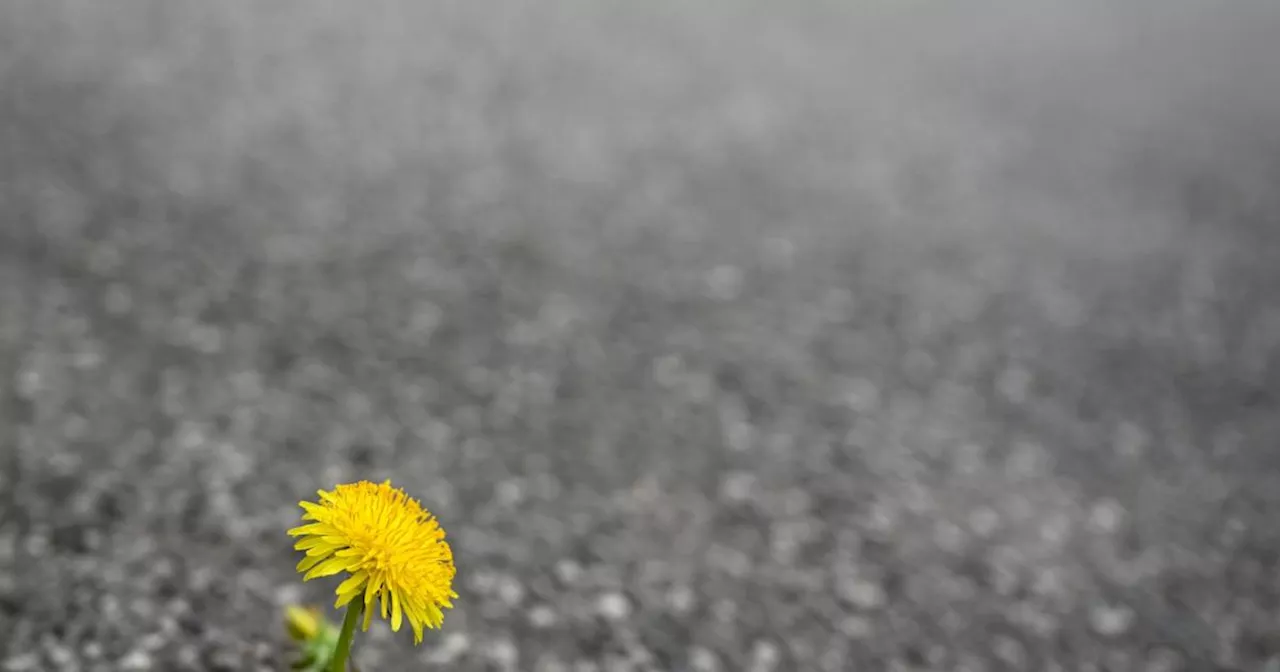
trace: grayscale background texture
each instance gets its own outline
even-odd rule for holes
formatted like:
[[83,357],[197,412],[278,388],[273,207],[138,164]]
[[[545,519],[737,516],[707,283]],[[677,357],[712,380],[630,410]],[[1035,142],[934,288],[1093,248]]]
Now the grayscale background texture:
[[420,648],[379,624],[356,643],[364,670],[645,671],[1251,671],[1280,669],[1280,49],[1280,5],[1272,0],[1121,2],[905,0],[257,2],[13,0],[0,9],[0,670],[277,670],[286,663],[280,604],[300,600],[331,604],[333,582],[300,583],[286,530],[298,519],[297,501],[343,480],[394,478],[440,516],[457,553],[459,605]]

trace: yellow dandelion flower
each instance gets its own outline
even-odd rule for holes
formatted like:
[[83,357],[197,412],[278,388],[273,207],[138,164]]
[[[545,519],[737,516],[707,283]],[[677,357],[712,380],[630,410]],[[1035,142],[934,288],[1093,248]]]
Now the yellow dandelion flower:
[[318,491],[319,503],[302,501],[303,521],[313,521],[288,531],[288,535],[301,538],[294,547],[307,555],[297,566],[305,581],[346,572],[348,576],[336,589],[338,609],[362,596],[364,616],[363,630],[369,629],[375,600],[379,600],[382,619],[389,619],[393,631],[398,631],[406,618],[414,633],[415,645],[422,641],[424,628],[440,628],[444,611],[458,595],[451,589],[455,571],[451,549],[435,517],[389,481],[379,484],[363,481],[337,485],[332,492]]

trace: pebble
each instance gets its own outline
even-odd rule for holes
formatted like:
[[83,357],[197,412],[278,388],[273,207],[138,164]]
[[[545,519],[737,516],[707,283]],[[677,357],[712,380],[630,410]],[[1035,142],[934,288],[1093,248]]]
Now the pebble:
[[517,669],[519,657],[519,652],[516,646],[511,640],[503,638],[489,642],[486,648],[486,656],[489,660],[502,669],[507,670],[513,670]]
[[560,659],[555,653],[547,652],[538,657],[533,666],[533,672],[569,672],[569,666]]
[[4,662],[4,670],[7,672],[26,672],[39,669],[40,659],[35,653],[26,653],[11,657]]
[[152,660],[150,654],[143,650],[139,649],[134,649],[119,660],[119,669],[123,671],[139,671],[152,669]]
[[510,576],[503,576],[498,579],[497,593],[500,600],[509,607],[517,607],[522,601],[525,594],[525,588],[518,580]]
[[1113,440],[1113,447],[1116,453],[1125,458],[1134,459],[1141,457],[1149,445],[1150,437],[1140,426],[1131,422],[1123,422],[1116,428]]
[[60,668],[66,669],[75,665],[75,657],[73,651],[65,646],[54,642],[51,642],[46,645],[46,652],[50,661]]
[[597,603],[597,612],[606,619],[617,621],[627,618],[631,612],[631,604],[627,597],[619,593],[613,592],[601,595]]
[[1124,605],[1097,605],[1089,610],[1089,619],[1091,627],[1100,635],[1110,637],[1122,635],[1130,628],[1134,619],[1134,612]]
[[1112,499],[1103,499],[1094,504],[1091,510],[1089,520],[1090,527],[1095,531],[1105,534],[1114,533],[1120,526],[1125,512],[1121,505]]
[[753,647],[751,655],[750,672],[771,672],[776,669],[781,660],[781,652],[777,645],[765,640],[758,640]]
[[555,568],[556,574],[562,583],[569,585],[574,585],[580,580],[583,574],[583,569],[580,564],[572,560],[565,559],[558,562]]
[[997,387],[1002,396],[1011,402],[1018,404],[1025,403],[1028,399],[1032,381],[1032,376],[1026,369],[1016,366],[1012,366],[1002,372],[999,376],[997,382]]
[[528,619],[531,625],[538,629],[546,629],[554,626],[558,619],[557,615],[553,609],[546,605],[537,605],[529,610],[528,615]]
[[844,405],[851,411],[858,413],[870,413],[879,408],[881,401],[880,389],[870,380],[863,378],[854,378],[845,381],[841,395]]
[[853,579],[841,583],[839,590],[842,597],[858,608],[868,610],[879,608],[887,602],[887,596],[883,588],[878,583],[864,579]]
[[978,536],[984,538],[988,537],[993,534],[999,525],[999,516],[997,512],[988,507],[981,507],[971,512],[968,518],[969,528]]
[[867,638],[872,632],[873,627],[870,620],[861,616],[848,616],[841,620],[839,624],[839,632],[850,639],[859,640]]
[[720,490],[720,495],[723,501],[734,503],[742,503],[750,500],[756,485],[756,478],[754,474],[742,471],[735,471],[725,475],[722,480]]
[[704,647],[696,646],[691,649],[689,656],[689,663],[691,668],[696,672],[718,672],[721,668],[721,661],[716,653]]
[[676,586],[668,591],[667,598],[667,603],[670,610],[676,614],[686,614],[692,610],[696,602],[696,597],[694,591],[686,586]]
[[743,271],[739,267],[731,265],[720,265],[708,272],[706,279],[708,297],[719,301],[730,301],[737,298],[741,292],[744,279]]
[[424,654],[429,662],[438,665],[450,665],[467,653],[471,647],[470,638],[463,632],[450,632],[444,636],[434,650],[429,650]]

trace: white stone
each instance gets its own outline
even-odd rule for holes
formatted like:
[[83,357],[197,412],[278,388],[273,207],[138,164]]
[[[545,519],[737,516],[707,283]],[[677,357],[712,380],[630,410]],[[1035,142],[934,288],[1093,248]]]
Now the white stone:
[[146,652],[139,649],[135,649],[122,658],[119,662],[119,670],[139,671],[152,669],[152,660],[150,655]]
[[713,299],[723,301],[729,301],[738,297],[741,291],[744,278],[743,270],[733,265],[721,265],[711,270],[707,275],[706,279],[708,296]]
[[717,654],[709,649],[700,646],[696,646],[691,649],[689,656],[690,664],[692,669],[698,672],[718,672],[721,668],[721,663]]
[[1095,530],[1102,533],[1114,533],[1119,527],[1124,517],[1124,510],[1119,503],[1111,499],[1104,499],[1097,502],[1092,508],[1089,521],[1091,527]]
[[770,672],[776,669],[781,658],[781,653],[777,645],[764,640],[760,640],[755,643],[752,651],[750,668],[751,672]]
[[4,669],[7,672],[26,672],[37,669],[40,663],[39,657],[33,653],[27,653],[14,656],[7,659],[4,663]]
[[1097,605],[1090,610],[1089,615],[1090,624],[1097,633],[1101,635],[1111,637],[1120,635],[1126,632],[1132,624],[1134,617],[1133,611],[1127,607],[1122,605],[1113,606],[1105,605]]
[[557,615],[553,609],[545,605],[537,605],[529,610],[528,617],[530,624],[537,629],[544,629],[552,627],[558,620]]
[[721,497],[724,501],[737,503],[744,502],[750,499],[756,484],[756,477],[749,472],[735,471],[725,475],[721,483],[720,492]]
[[842,583],[840,590],[842,596],[852,604],[862,609],[873,609],[883,606],[887,600],[887,596],[884,590],[878,583],[863,579],[855,579]]
[[612,592],[601,595],[597,603],[597,610],[600,615],[610,620],[621,620],[626,618],[630,615],[631,606],[629,601],[623,594]]

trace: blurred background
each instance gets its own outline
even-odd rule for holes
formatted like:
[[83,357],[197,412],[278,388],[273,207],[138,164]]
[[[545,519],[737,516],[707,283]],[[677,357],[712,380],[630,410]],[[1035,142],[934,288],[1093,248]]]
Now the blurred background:
[[356,645],[364,670],[697,671],[1280,670],[1280,97],[1280,6],[1271,0],[1134,2],[867,0],[644,2],[89,2],[16,0],[0,8],[0,670],[279,670],[287,663],[280,605],[301,600],[331,605],[332,583],[300,584],[289,537],[301,500],[340,481],[393,478],[439,515],[457,553],[459,605],[420,648],[378,623]]

